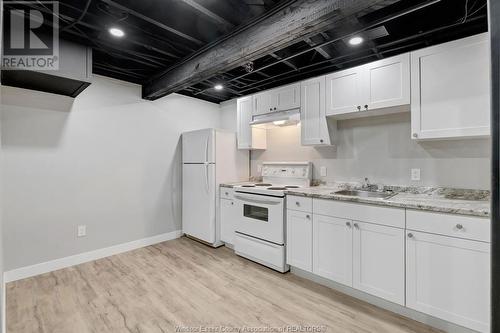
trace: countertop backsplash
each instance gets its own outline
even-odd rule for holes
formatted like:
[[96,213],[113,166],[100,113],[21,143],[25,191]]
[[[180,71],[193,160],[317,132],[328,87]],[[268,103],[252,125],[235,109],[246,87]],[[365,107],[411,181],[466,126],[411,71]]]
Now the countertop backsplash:
[[[336,146],[322,147],[302,146],[300,142],[300,126],[290,126],[267,130],[267,150],[251,151],[251,176],[258,176],[258,166],[265,161],[313,161],[313,178],[323,184],[339,182],[362,182],[366,176],[371,184],[397,184],[408,187],[443,187],[488,190],[490,185],[490,139],[480,139],[435,141],[415,141],[410,138],[410,113],[401,113],[392,115],[337,121]],[[412,181],[410,177],[411,168],[418,168],[421,172],[421,181]],[[326,176],[320,177],[320,167],[326,167]]]

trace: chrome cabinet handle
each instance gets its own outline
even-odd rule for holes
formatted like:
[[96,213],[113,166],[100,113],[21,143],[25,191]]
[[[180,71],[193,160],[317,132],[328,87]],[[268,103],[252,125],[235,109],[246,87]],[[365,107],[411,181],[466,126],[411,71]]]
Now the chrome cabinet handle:
[[457,224],[456,227],[458,230],[462,230],[463,229],[463,225],[461,224]]
[[296,201],[298,202],[295,202],[296,206],[300,206],[300,202]]
[[231,201],[231,205],[234,205],[234,203],[235,202]]
[[418,134],[417,133],[413,133],[413,137],[416,138],[418,137]]
[[356,223],[354,223],[354,227],[357,229],[359,229],[359,225]]
[[320,139],[320,143],[323,143],[325,141],[322,139]]
[[408,233],[407,237],[409,238],[413,238],[413,234],[412,233]]
[[349,228],[351,228],[351,223],[350,222],[346,222],[346,226]]
[[306,215],[306,218],[309,219],[310,219],[310,215]]

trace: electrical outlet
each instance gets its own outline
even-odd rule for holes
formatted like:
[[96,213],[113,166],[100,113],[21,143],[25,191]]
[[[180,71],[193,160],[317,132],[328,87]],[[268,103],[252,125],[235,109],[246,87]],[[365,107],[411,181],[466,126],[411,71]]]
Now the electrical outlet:
[[411,180],[414,181],[420,181],[421,177],[421,170],[418,168],[412,168],[411,171]]
[[82,237],[86,236],[86,225],[79,225],[77,231],[77,235],[78,237]]
[[323,167],[320,167],[320,176],[322,177],[326,177],[327,175],[327,168],[325,166],[321,166]]

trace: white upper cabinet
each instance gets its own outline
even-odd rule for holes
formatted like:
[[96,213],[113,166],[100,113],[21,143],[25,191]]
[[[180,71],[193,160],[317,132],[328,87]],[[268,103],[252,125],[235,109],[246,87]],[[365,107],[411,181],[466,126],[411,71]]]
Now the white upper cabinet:
[[417,139],[437,139],[488,136],[490,132],[490,57],[489,37],[488,32],[478,35],[411,52],[412,89],[411,100],[411,114],[412,138]]
[[271,105],[271,95],[269,91],[264,91],[266,92],[259,93],[253,96],[253,115],[259,115],[267,113],[271,111],[272,110]]
[[401,55],[373,62],[364,66],[366,71],[365,89],[367,89],[365,93],[366,103],[362,105],[362,110],[371,110],[406,105],[410,105],[410,57],[409,52]]
[[294,84],[278,88],[271,90],[271,104],[273,104],[273,111],[283,111],[288,110],[295,109],[300,107],[300,83]]
[[284,111],[299,108],[300,106],[300,83],[297,83],[262,92],[254,95],[253,115],[260,115],[271,112]]
[[484,242],[468,240],[408,230],[406,244],[406,305],[410,308],[457,324],[481,332],[489,332],[490,306],[490,244]]
[[263,129],[250,126],[250,122],[252,121],[253,101],[252,95],[247,97],[239,98],[237,101],[237,133],[238,149],[266,149],[266,131]]
[[353,221],[353,287],[357,289],[385,299],[401,305],[405,305],[405,242],[404,229]]
[[361,66],[333,73],[326,76],[326,115],[336,115],[349,113],[359,111],[361,110],[361,105],[363,102],[363,71]]
[[313,272],[318,275],[348,286],[352,286],[352,230],[352,222],[349,220],[315,214],[313,217]]
[[301,82],[301,95],[300,99],[301,103],[301,139],[302,145],[331,145],[330,135],[327,123],[325,104],[325,76],[312,79]]
[[409,53],[377,61],[364,65],[330,74],[326,76],[326,114],[329,116],[346,117],[367,116],[361,112],[373,110],[383,111],[387,113],[409,110],[410,98],[410,62]]

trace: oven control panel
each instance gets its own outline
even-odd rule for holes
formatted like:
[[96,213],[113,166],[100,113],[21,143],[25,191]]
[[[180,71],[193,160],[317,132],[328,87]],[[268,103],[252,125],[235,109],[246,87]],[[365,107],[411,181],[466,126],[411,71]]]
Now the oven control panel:
[[311,179],[311,167],[310,163],[302,164],[286,164],[288,165],[280,164],[270,164],[264,163],[262,167],[262,177],[275,177],[307,179]]

